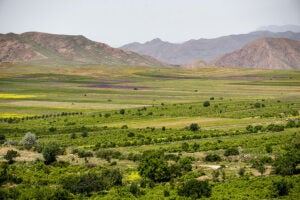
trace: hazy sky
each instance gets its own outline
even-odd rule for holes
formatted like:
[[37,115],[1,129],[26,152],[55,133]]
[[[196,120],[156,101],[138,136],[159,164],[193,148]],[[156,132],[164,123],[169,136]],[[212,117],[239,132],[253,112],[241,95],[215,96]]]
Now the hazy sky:
[[261,26],[270,25],[278,25],[293,24],[300,25],[300,0],[0,0],[0,33],[6,33],[11,32],[20,33],[30,31],[36,31],[63,34],[83,35],[93,40],[106,43],[115,47],[134,41],[143,42],[159,37],[163,40],[173,42],[182,42],[190,39],[211,38],[231,34],[246,33],[252,31]]

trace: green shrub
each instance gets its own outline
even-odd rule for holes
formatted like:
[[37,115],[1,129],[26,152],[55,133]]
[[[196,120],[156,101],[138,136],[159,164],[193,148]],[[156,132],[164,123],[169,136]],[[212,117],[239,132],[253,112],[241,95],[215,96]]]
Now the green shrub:
[[183,157],[179,159],[178,163],[180,167],[182,170],[187,172],[192,170],[192,158],[190,157]]
[[45,145],[44,145],[42,153],[45,160],[46,165],[47,164],[50,164],[55,161],[56,161],[56,156],[60,154],[61,152],[61,150],[58,144],[56,143],[49,143]]
[[6,154],[4,155],[4,159],[6,159],[10,165],[11,164],[14,162],[14,158],[18,157],[19,156],[21,155],[16,151],[12,150],[8,150]]
[[32,148],[35,144],[36,146],[37,140],[37,139],[36,135],[31,133],[32,132],[30,132],[26,133],[26,134],[21,141],[21,143],[24,147],[24,148],[28,150]]
[[102,170],[101,173],[97,173],[91,172],[86,174],[78,175],[70,175],[66,177],[61,180],[61,183],[64,189],[66,189],[73,193],[88,193],[101,191],[106,190],[112,187],[112,186],[121,185],[122,183],[122,176],[119,170],[113,169],[110,170],[106,169],[107,170]]
[[205,161],[210,162],[217,162],[221,161],[221,157],[219,155],[215,154],[208,154],[207,156],[206,154]]
[[89,151],[81,150],[80,149],[77,153],[80,158],[91,157],[93,157],[93,153]]
[[181,185],[178,190],[178,194],[181,196],[184,196],[189,197],[193,199],[195,199],[203,197],[207,197],[211,196],[211,188],[208,182],[206,181],[199,181],[195,179],[191,179]]
[[199,130],[200,128],[198,124],[196,123],[192,123],[191,125],[190,123],[189,130],[194,131],[194,132]]
[[170,180],[171,176],[167,161],[165,160],[164,156],[164,152],[160,151],[150,151],[150,150],[144,152],[140,159],[138,167],[138,170],[141,176],[145,178],[148,178],[156,182],[165,182]]
[[208,101],[204,101],[203,103],[203,107],[209,107],[210,106],[210,102]]
[[226,149],[224,155],[225,156],[230,156],[239,155],[239,151],[237,147],[233,147]]
[[293,184],[287,181],[283,178],[279,179],[281,180],[273,180],[272,183],[272,196],[274,197],[285,196],[289,194],[290,189],[294,188],[293,187]]

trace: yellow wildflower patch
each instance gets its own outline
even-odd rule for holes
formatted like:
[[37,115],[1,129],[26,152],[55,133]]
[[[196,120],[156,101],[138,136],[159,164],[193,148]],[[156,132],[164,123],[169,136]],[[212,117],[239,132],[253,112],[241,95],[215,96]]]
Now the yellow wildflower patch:
[[37,97],[34,95],[27,95],[13,94],[2,94],[4,93],[0,94],[0,99],[17,99],[30,98]]
[[32,114],[28,114],[16,113],[0,113],[0,118],[20,118],[28,116],[34,116]]
[[128,174],[125,174],[125,179],[129,180],[130,181],[134,181],[140,179],[141,179],[141,177],[137,171],[133,171]]

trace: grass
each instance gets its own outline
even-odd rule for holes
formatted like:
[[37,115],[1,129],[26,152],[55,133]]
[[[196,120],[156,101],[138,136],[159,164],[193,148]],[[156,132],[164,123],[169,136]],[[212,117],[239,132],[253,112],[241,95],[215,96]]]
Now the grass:
[[[83,66],[68,67],[64,66],[25,66],[17,65],[0,65],[0,134],[4,135],[9,142],[1,147],[0,159],[4,161],[3,157],[9,148],[19,151],[21,155],[11,169],[17,177],[22,178],[23,182],[14,187],[23,194],[27,193],[23,188],[34,192],[39,185],[46,190],[60,186],[60,180],[67,174],[79,174],[103,168],[119,168],[123,174],[123,186],[113,188],[105,192],[97,192],[90,196],[73,194],[74,199],[121,199],[126,196],[130,199],[164,199],[164,189],[169,191],[170,198],[178,198],[177,188],[184,177],[193,176],[194,172],[199,179],[208,179],[213,188],[211,199],[222,199],[222,195],[228,199],[271,199],[271,180],[279,178],[270,174],[271,164],[266,165],[269,170],[262,177],[252,166],[251,160],[261,156],[268,156],[274,159],[278,155],[286,151],[288,145],[299,141],[299,128],[290,128],[286,126],[288,119],[299,121],[300,99],[300,71],[229,68],[210,68],[196,69],[166,68]],[[142,154],[144,150],[163,150],[168,154],[192,157],[193,170],[172,182],[157,183],[152,187],[139,188],[146,194],[138,196],[131,194],[128,188],[132,182],[139,182],[141,178],[137,170],[138,163],[129,157]],[[70,163],[70,165],[62,167],[52,165],[46,166],[35,160],[42,159],[42,154],[32,149],[28,152],[19,142],[28,131],[38,135],[39,146],[53,141],[66,149],[65,154],[58,156],[58,160]],[[212,182],[213,167],[225,165],[226,181]],[[286,199],[291,199],[300,194],[299,174],[287,178],[294,183],[294,188]],[[97,158],[95,153],[107,150],[120,151],[120,157],[107,159]],[[237,147],[241,153],[237,156],[225,157],[223,152],[230,147]],[[210,153],[218,154],[223,159],[218,162],[205,162],[204,157]],[[82,158],[71,152],[75,149],[93,152],[93,157]],[[266,129],[270,123],[285,126],[283,131],[276,132]],[[260,125],[264,128],[257,132],[246,131],[249,125],[256,126]],[[194,132],[186,128],[193,123],[199,124],[200,130]],[[238,169],[245,166],[247,177],[239,178]],[[210,107],[203,107],[203,101],[210,101]],[[272,152],[266,152],[266,145],[272,145]],[[257,190],[263,186],[268,187],[258,194]],[[125,109],[123,115],[120,109]]]

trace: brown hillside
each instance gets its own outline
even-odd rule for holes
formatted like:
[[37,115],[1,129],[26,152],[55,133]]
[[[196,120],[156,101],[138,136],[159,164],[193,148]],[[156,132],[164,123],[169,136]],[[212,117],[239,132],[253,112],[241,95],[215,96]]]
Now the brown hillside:
[[83,36],[61,35],[51,34],[36,32],[29,32],[18,35],[12,33],[6,34],[0,34],[0,62],[20,62],[50,64],[91,64],[108,65],[131,66],[164,66],[164,64],[148,56],[143,56],[133,52],[113,48],[103,43],[95,42],[88,39]]
[[246,45],[241,49],[225,55],[219,58],[215,59],[212,63],[217,66],[233,66],[254,68],[281,69],[300,69],[300,41],[293,40],[289,39],[279,38],[262,38],[254,41]]

